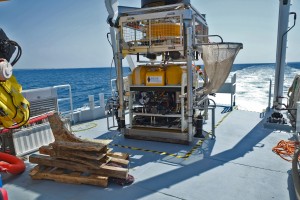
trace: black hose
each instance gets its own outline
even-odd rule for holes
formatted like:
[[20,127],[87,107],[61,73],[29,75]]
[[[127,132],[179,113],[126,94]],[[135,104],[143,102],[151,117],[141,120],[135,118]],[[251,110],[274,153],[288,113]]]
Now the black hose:
[[[3,52],[7,52],[11,51],[8,49],[12,47],[10,46],[15,46],[17,49],[17,53],[14,59],[11,63],[12,67],[13,66],[17,63],[20,58],[22,54],[22,49],[18,43],[14,41],[7,39],[3,40],[0,40],[1,44],[4,45],[1,49],[5,51]],[[10,56],[7,58],[4,57],[5,59],[9,61],[11,56],[13,53],[12,54],[7,56]],[[2,49],[3,48],[5,49]]]
[[11,63],[12,67],[13,66],[17,63],[20,58],[22,54],[22,49],[20,45],[16,42],[11,40],[9,40],[9,43],[15,46],[16,48],[17,46],[18,51],[16,56],[12,62]]

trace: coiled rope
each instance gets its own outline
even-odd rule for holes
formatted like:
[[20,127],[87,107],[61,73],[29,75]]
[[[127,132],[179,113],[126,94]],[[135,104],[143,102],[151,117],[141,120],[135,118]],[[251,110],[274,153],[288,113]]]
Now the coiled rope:
[[93,123],[86,124],[85,127],[87,128],[81,128],[73,130],[74,127],[72,127],[72,132],[80,132],[92,129],[98,126],[96,125],[98,124],[91,122]]
[[[293,162],[292,161],[294,154],[295,150],[299,144],[299,142],[292,141],[288,141],[282,140],[274,147],[273,147],[272,151],[278,155],[283,159],[289,162]],[[298,158],[299,162],[300,160],[300,155]]]

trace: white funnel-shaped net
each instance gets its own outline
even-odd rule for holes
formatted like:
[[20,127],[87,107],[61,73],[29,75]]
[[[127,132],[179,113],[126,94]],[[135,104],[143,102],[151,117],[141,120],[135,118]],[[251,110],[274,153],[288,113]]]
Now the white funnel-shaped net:
[[202,45],[203,51],[203,55],[204,67],[207,77],[207,81],[202,91],[205,95],[206,94],[216,93],[219,89],[224,83],[229,75],[234,61],[239,51],[243,46],[241,43],[211,43],[209,44]]

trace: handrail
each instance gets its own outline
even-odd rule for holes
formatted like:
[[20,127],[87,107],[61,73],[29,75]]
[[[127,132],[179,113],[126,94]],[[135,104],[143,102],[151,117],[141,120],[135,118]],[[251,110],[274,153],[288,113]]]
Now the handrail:
[[59,102],[69,100],[70,104],[70,119],[73,123],[73,108],[72,93],[71,85],[69,84],[65,84],[67,85],[61,85],[53,86],[53,88],[57,89],[61,89],[68,88],[69,92],[69,98],[61,98],[59,99],[58,97],[57,102],[57,110],[59,113]]
[[[197,38],[201,37],[199,38],[206,37],[218,37],[221,41],[221,43],[225,43],[223,42],[223,38],[219,35],[195,35],[196,39]],[[208,43],[211,44],[216,44],[214,43]]]

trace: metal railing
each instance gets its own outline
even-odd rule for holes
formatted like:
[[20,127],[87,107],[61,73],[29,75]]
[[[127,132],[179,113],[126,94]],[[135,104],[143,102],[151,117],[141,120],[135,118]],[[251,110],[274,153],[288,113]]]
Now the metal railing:
[[60,112],[59,109],[59,102],[68,101],[69,101],[70,105],[70,109],[69,111],[61,112],[62,116],[63,115],[68,115],[69,113],[71,122],[73,122],[73,107],[72,92],[71,85],[67,84],[65,85],[52,86],[57,90],[60,89],[65,89],[67,88],[69,92],[68,93],[68,97],[64,98],[58,98],[57,101],[57,112]]

